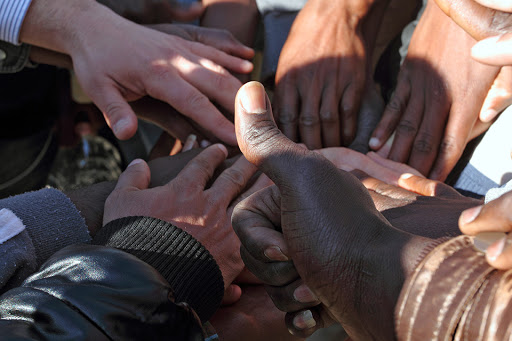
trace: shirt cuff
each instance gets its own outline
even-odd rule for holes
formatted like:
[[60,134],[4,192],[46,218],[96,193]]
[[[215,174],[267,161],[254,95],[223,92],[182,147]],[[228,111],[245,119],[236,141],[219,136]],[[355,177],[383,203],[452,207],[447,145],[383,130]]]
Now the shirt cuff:
[[19,43],[19,36],[22,24],[31,2],[31,0],[0,0],[0,40],[6,41],[18,45]]

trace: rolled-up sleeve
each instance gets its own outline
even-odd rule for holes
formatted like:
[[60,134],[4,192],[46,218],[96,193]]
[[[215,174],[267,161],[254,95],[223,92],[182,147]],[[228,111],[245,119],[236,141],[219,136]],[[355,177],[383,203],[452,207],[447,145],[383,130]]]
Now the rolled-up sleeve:
[[20,44],[19,40],[19,36],[22,24],[29,7],[31,0],[0,0],[0,39],[7,42],[18,45]]

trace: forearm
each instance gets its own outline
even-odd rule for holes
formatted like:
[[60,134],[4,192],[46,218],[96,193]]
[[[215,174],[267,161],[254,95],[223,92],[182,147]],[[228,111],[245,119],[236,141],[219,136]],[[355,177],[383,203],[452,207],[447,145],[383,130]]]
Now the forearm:
[[29,8],[22,25],[20,33],[20,41],[29,44],[72,56],[74,50],[85,44],[84,37],[97,34],[108,25],[115,25],[118,20],[122,19],[109,9],[93,0],[33,0]]
[[0,297],[0,333],[3,339],[52,339],[56,338],[94,340],[129,339],[201,339],[202,333],[200,324],[188,307],[174,303],[172,289],[166,281],[155,269],[130,254],[108,247],[88,245],[73,245],[58,252],[45,263],[42,268],[19,287],[9,291]]
[[484,254],[474,249],[472,238],[467,236],[460,236],[438,246],[424,258],[404,284],[395,312],[397,336],[399,340],[433,339],[482,340],[492,339],[499,340],[509,339],[511,335],[509,326],[512,313],[512,304],[509,293],[510,277],[507,272],[497,270],[488,265]]

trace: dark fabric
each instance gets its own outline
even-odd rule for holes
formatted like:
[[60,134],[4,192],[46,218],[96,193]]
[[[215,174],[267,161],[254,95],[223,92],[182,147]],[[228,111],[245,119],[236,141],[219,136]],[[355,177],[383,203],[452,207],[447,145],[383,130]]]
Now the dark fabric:
[[5,53],[6,58],[0,61],[0,73],[15,73],[21,71],[28,63],[29,65],[30,46],[26,44],[18,45],[14,45],[4,41],[0,41],[0,50]]
[[98,232],[93,240],[93,244],[105,245],[117,248],[132,254],[155,268],[171,285],[177,302],[186,302],[194,309],[203,322],[207,321],[218,308],[223,297],[224,289],[222,274],[217,264],[209,252],[196,240],[191,235],[167,222],[158,219],[146,217],[130,217],[119,219],[111,222],[105,226]]
[[89,245],[73,245],[56,253],[43,265],[39,272],[28,278],[21,287],[9,291],[0,297],[0,340],[26,339],[39,340],[153,340],[159,339],[176,340],[203,340],[204,336],[198,320],[189,308],[175,304],[172,299],[171,288],[155,269],[130,254],[108,247]]

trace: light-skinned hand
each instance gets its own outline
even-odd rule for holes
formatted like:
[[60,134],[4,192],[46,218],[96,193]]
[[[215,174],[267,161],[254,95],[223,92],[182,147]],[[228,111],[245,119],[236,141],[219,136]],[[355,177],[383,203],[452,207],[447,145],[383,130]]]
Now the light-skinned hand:
[[498,240],[493,236],[494,242],[486,249],[486,258],[489,264],[498,269],[507,270],[512,269],[512,256],[511,237],[509,233],[512,231],[512,193],[510,192],[484,205],[477,206],[467,210],[462,213],[459,220],[459,227],[463,233],[479,238],[479,234],[491,232],[502,232],[507,234],[501,235]]
[[[232,123],[225,118],[212,102],[229,110],[233,109],[235,94],[241,83],[226,70],[241,73],[252,71],[252,62],[230,55],[218,49],[201,43],[188,41],[181,38],[138,25],[119,16],[104,6],[90,0],[34,0],[31,5],[24,21],[20,35],[21,41],[71,56],[76,75],[85,92],[104,114],[107,122],[117,137],[124,140],[134,135],[137,127],[136,116],[128,103],[147,95],[168,103],[181,113],[228,144],[236,144]],[[253,52],[249,47],[244,52],[252,56]]]
[[[148,189],[151,178],[150,169],[143,160],[134,160],[121,175],[114,190],[107,199],[103,219],[104,224],[118,218],[129,216],[146,216],[158,218],[172,223],[189,233],[206,247],[217,262],[223,275],[226,290],[243,269],[243,265],[239,252],[240,243],[231,226],[231,213],[234,206],[232,202],[244,189],[257,169],[243,158],[239,159],[230,167],[225,170],[209,185],[216,169],[223,163],[227,156],[227,149],[221,145],[213,145],[202,152],[194,158],[183,168],[176,178],[164,185]],[[239,289],[234,293],[240,295]]]

